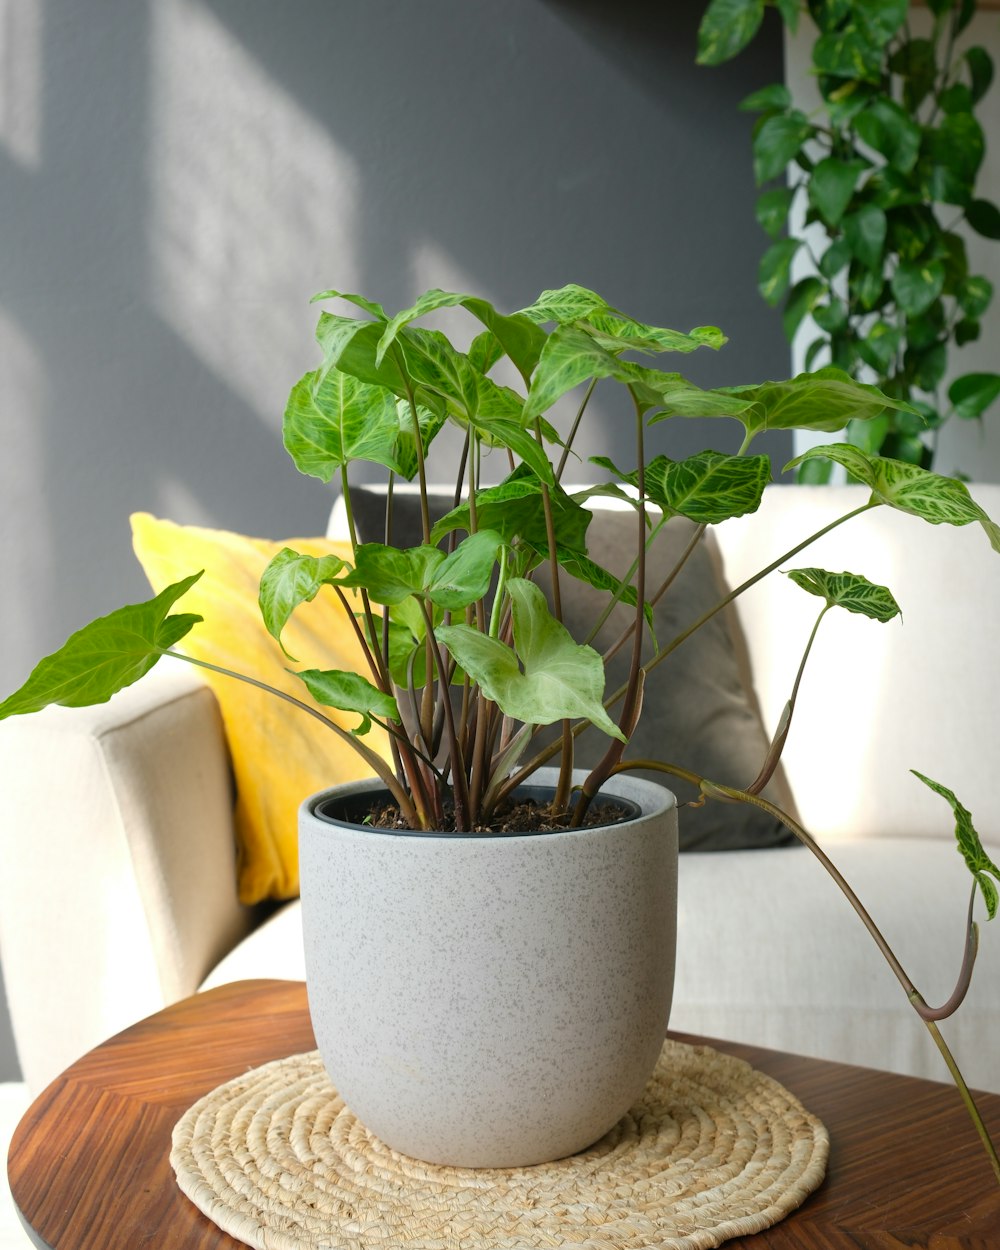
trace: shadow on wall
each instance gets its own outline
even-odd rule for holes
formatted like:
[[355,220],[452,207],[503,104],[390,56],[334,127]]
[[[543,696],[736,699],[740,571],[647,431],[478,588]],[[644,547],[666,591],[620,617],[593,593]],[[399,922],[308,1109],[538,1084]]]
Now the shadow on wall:
[[[779,31],[723,71],[695,69],[695,32],[702,5],[622,0],[611,10],[593,0],[514,0],[492,8],[451,0],[419,5],[392,0],[333,6],[309,0],[284,8],[259,0],[105,0],[98,21],[86,7],[22,0],[0,7],[0,193],[5,207],[0,242],[4,275],[0,332],[0,578],[19,589],[16,620],[3,619],[0,689],[13,689],[37,659],[87,619],[148,593],[130,551],[127,514],[137,509],[272,537],[322,531],[332,492],[320,483],[303,483],[279,446],[281,413],[290,384],[315,362],[309,296],[325,285],[361,290],[400,308],[429,285],[476,290],[509,310],[525,305],[544,287],[579,280],[644,319],[667,325],[721,324],[733,340],[721,356],[684,361],[694,380],[717,385],[787,373],[788,354],[777,319],[762,317],[756,290],[757,238],[747,119],[735,106],[749,90],[782,74]],[[735,449],[738,428],[692,421],[668,450],[676,457],[706,446]],[[616,452],[615,413],[599,401],[586,454]],[[788,441],[778,435],[770,449],[782,457]]]

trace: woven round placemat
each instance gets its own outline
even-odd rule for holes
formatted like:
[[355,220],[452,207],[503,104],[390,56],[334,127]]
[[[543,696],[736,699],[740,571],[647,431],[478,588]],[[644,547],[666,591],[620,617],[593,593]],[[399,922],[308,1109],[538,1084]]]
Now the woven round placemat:
[[393,1151],[360,1124],[333,1089],[316,1051],[269,1063],[219,1087],[196,1103],[175,1126],[171,1162],[181,1189],[200,1210],[227,1233],[260,1250],[365,1250],[397,1247],[412,1250],[532,1250],[565,1246],[583,1250],[710,1250],[732,1237],[758,1233],[798,1207],[824,1178],[829,1143],[825,1127],[776,1081],[715,1050],[667,1041],[644,1096],[608,1134],[588,1150],[555,1163],[510,1169],[467,1169],[428,1165]]

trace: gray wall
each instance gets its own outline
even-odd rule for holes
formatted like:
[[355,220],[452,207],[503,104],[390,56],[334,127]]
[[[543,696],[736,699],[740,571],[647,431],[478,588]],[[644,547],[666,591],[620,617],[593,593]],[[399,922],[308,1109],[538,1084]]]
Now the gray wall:
[[[777,317],[766,315],[754,286],[762,239],[754,223],[748,117],[735,111],[743,94],[782,75],[780,31],[773,25],[748,55],[721,71],[697,70],[693,58],[701,1],[617,0],[410,1],[116,0],[66,5],[24,0],[6,9],[0,96],[0,239],[4,277],[0,307],[0,571],[4,580],[0,688],[6,693],[74,627],[147,590],[130,551],[127,517],[135,509],[274,537],[322,529],[331,498],[326,487],[299,479],[280,448],[280,416],[289,385],[313,363],[311,293],[328,285],[366,292],[394,309],[431,285],[476,291],[513,310],[545,287],[578,280],[648,321],[679,327],[718,323],[733,339],[721,355],[689,362],[694,380],[718,385],[786,374],[789,358]],[[738,430],[692,422],[666,450],[677,456],[707,445],[735,449]],[[584,449],[622,455],[609,402],[595,407],[600,426]],[[0,1023],[0,1079],[17,1070]]]

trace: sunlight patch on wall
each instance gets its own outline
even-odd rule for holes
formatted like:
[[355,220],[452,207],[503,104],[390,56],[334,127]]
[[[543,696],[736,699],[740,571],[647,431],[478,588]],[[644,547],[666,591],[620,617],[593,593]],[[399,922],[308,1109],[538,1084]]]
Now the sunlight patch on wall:
[[278,428],[289,386],[313,360],[308,351],[317,313],[307,302],[318,286],[330,279],[322,267],[335,261],[337,283],[357,286],[358,176],[355,162],[336,147],[324,129],[245,50],[223,23],[192,0],[164,0],[153,7],[152,41],[151,130],[149,154],[151,292],[157,309],[191,349],[271,426]]
[[6,586],[18,588],[9,602],[18,606],[4,612],[3,626],[5,657],[12,678],[22,679],[38,659],[39,614],[49,606],[41,588],[50,583],[50,572],[54,554],[49,514],[45,503],[49,486],[45,479],[44,412],[45,393],[44,375],[38,353],[16,324],[0,308],[0,373],[5,379],[5,402],[0,408],[0,443],[6,451],[0,458],[0,495],[12,524],[0,527],[0,573]]
[[0,0],[0,141],[10,156],[27,168],[38,168],[41,156],[41,0]]

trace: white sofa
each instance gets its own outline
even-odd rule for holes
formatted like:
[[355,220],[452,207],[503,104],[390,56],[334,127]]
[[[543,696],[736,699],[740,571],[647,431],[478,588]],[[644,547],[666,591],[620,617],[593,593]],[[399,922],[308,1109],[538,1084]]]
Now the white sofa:
[[[303,977],[298,907],[294,902],[266,918],[237,904],[233,858],[232,799],[226,745],[214,696],[190,672],[159,671],[101,707],[15,718],[0,725],[0,944],[13,1024],[25,1078],[35,1092],[83,1051],[135,1020],[201,987],[245,977]],[[956,850],[950,810],[906,771],[916,767],[959,793],[995,859],[1000,857],[1000,800],[994,778],[1000,721],[1000,670],[993,647],[1000,610],[1000,560],[979,528],[934,527],[883,508],[843,526],[788,564],[860,572],[894,590],[905,618],[885,626],[842,612],[828,614],[806,675],[784,765],[801,816],[851,881],[926,999],[935,1005],[950,995],[961,961],[970,878]],[[671,1026],[678,1029],[947,1080],[938,1052],[867,933],[816,859],[798,846],[681,856],[678,970]],[[773,730],[820,603],[777,572],[740,598],[739,615],[765,723]],[[735,586],[805,535],[866,500],[861,487],[774,487],[753,519],[724,524],[716,530],[729,582]],[[943,1028],[973,1086],[1000,1091],[1000,920],[983,926],[979,963],[967,1003]],[[973,491],[991,516],[1000,517],[1000,486]]]

